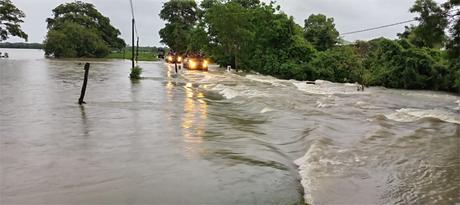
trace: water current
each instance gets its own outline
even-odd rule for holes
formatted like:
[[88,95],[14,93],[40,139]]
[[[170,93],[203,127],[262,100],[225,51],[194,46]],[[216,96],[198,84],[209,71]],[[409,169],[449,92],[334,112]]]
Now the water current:
[[10,59],[0,59],[0,204],[304,204],[460,204],[460,96],[440,92],[397,90],[374,87],[358,92],[355,84],[340,84],[317,80],[315,85],[308,85],[304,82],[278,79],[263,75],[231,72],[215,67],[208,72],[182,70],[176,75],[173,67],[162,62],[140,62],[144,78],[139,81],[129,81],[130,62],[121,60],[88,60],[91,65],[85,105],[81,106],[77,104],[82,82],[84,59],[72,60],[45,59],[41,50],[1,50],[10,53]]

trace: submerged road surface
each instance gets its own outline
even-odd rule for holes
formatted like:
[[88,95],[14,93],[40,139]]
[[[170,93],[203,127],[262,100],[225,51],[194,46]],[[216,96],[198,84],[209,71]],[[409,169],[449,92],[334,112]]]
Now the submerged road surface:
[[77,105],[83,75],[83,61],[43,59],[41,50],[7,50],[12,58],[0,60],[0,204],[302,204],[306,202],[313,204],[454,204],[460,202],[460,97],[440,92],[393,90],[381,88],[371,88],[359,93],[354,85],[317,81],[317,85],[308,85],[304,82],[282,80],[260,75],[231,73],[215,68],[207,72],[181,70],[179,75],[174,74],[174,68],[162,62],[141,63],[144,79],[134,82],[128,80],[130,61],[103,61],[91,62],[85,106]]

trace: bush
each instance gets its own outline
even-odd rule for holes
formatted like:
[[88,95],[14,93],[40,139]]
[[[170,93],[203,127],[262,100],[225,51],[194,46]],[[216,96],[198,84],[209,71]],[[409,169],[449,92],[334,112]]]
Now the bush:
[[394,41],[386,39],[377,39],[369,42],[370,48],[364,56],[364,67],[371,72],[371,76],[370,84],[392,88],[417,89],[448,90],[453,90],[454,81],[452,77],[455,74],[447,66],[443,58],[443,53],[437,50],[426,48],[417,48],[405,40],[398,41]]
[[131,69],[130,78],[133,79],[139,79],[141,78],[142,68],[138,66],[135,66],[135,67]]
[[310,64],[308,72],[307,80],[313,80],[320,79],[332,81],[337,82],[361,82],[363,73],[364,72],[361,59],[358,54],[356,49],[352,47],[348,46],[341,46],[322,52],[320,52],[317,56]]

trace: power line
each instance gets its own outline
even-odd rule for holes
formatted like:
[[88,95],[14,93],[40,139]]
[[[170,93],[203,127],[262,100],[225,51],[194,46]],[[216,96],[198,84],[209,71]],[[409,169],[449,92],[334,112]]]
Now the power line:
[[139,37],[138,34],[137,27],[135,19],[135,14],[134,9],[133,2],[132,0],[128,0],[130,1],[130,5],[131,9],[132,19],[134,19],[134,24],[136,36],[137,38]]
[[380,29],[394,26],[408,23],[413,22],[418,20],[406,20],[408,21],[404,21],[391,24],[375,27],[361,30],[353,31],[340,34],[343,35],[341,36],[346,35],[358,33],[365,32],[369,31],[376,30]]
[[[343,33],[342,32],[341,36],[347,35],[364,32],[381,29],[384,28],[390,27],[394,26],[408,23],[418,21],[417,19],[412,19],[414,20],[410,20],[394,23],[390,24],[376,27],[360,30]],[[449,10],[447,13],[453,12],[457,12],[460,11],[460,9],[451,9],[453,10]],[[446,16],[451,17],[455,16],[458,14],[449,14]]]

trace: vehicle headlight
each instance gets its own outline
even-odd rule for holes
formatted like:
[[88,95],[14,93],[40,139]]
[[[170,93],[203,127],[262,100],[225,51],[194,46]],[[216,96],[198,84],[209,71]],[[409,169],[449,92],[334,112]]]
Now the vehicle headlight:
[[192,60],[189,62],[190,68],[196,68],[197,65],[195,61]]
[[171,61],[173,60],[172,56],[168,56],[168,60]]
[[208,65],[208,61],[206,60],[204,60],[203,65],[205,67],[209,66]]
[[178,58],[178,62],[181,62],[182,61],[182,57],[179,56]]

